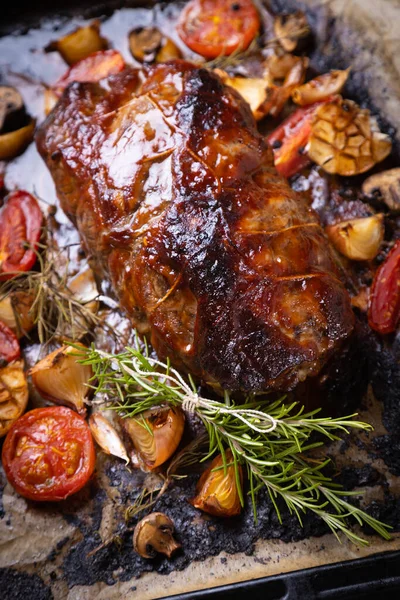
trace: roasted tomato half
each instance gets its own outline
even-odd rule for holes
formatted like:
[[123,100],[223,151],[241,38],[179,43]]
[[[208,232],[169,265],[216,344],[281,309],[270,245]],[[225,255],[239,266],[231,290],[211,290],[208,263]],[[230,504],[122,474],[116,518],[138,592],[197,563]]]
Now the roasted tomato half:
[[0,282],[11,278],[18,273],[30,270],[36,262],[38,246],[42,229],[43,215],[35,198],[26,191],[17,191],[8,195],[3,208],[0,213]]
[[368,318],[370,327],[380,333],[385,334],[391,333],[395,331],[400,320],[400,240],[398,240],[388,255],[385,261],[376,272],[371,291]]
[[2,462],[8,480],[17,492],[28,499],[42,501],[61,501],[81,489],[87,482],[93,473],[95,462],[95,453],[93,441],[89,426],[83,418],[69,408],[63,407],[37,408],[20,417],[7,434],[2,451]]
[[260,27],[260,19],[256,8],[251,0],[192,0],[182,12],[178,25],[178,32],[181,38],[190,49],[206,58],[212,59],[222,55],[230,55],[233,51],[246,50],[257,34]]
[[285,120],[268,136],[267,140],[274,152],[274,163],[279,173],[286,177],[290,177],[297,173],[311,162],[305,151],[306,146],[311,134],[311,125],[315,114],[318,107],[330,99],[326,99],[296,110]]
[[19,358],[20,356],[20,346],[17,338],[13,331],[7,326],[4,322],[0,321],[0,367],[5,365],[3,363],[9,363]]

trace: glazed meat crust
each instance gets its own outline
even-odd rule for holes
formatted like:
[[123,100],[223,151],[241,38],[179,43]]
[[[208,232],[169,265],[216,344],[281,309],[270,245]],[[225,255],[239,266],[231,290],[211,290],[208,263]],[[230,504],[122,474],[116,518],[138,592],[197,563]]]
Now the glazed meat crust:
[[133,325],[150,339],[160,357],[169,356],[176,365],[202,377],[206,381],[232,390],[255,391],[271,389],[287,390],[319,370],[352,332],[354,319],[347,293],[338,276],[333,257],[315,213],[274,169],[272,153],[257,129],[249,108],[235,91],[223,85],[218,76],[182,60],[144,70],[128,69],[98,84],[72,83],[36,135],[38,148],[53,176],[62,207],[76,225],[100,277],[109,277],[122,308],[130,315]]

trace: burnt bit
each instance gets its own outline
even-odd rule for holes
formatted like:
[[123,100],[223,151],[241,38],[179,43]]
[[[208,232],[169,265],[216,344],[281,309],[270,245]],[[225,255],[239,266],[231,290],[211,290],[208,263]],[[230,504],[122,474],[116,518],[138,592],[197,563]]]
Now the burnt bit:
[[50,589],[37,574],[31,575],[25,572],[21,572],[13,569],[5,568],[0,570],[0,581],[1,597],[5,600],[20,600],[23,598],[31,598],[35,600],[53,600],[53,595]]
[[373,440],[373,445],[377,451],[378,457],[383,460],[392,474],[396,476],[400,476],[400,440],[398,435],[393,435],[390,434],[384,435],[378,437]]
[[351,467],[346,467],[342,468],[340,473],[336,479],[336,481],[342,485],[344,489],[350,491],[358,487],[373,486],[380,482],[382,478],[381,474],[374,468],[369,465],[365,465],[359,468]]

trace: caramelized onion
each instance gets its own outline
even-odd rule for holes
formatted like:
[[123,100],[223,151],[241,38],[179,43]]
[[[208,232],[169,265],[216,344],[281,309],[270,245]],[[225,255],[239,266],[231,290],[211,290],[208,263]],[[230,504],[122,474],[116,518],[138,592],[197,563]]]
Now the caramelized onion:
[[321,105],[317,110],[312,123],[310,139],[306,149],[310,158],[329,173],[347,176],[355,175],[365,172],[384,159],[390,154],[392,145],[389,136],[380,132],[376,122],[371,116],[367,109],[361,109],[356,103],[338,97],[335,101]]
[[339,94],[346,83],[350,70],[351,69],[345,70],[333,70],[295,88],[292,93],[292,101],[301,106],[308,105],[318,101],[323,100],[333,95]]
[[0,135],[0,160],[5,160],[12,159],[25,150],[25,148],[29,145],[33,138],[36,123],[35,120],[31,120],[29,124],[17,130],[6,133]]
[[109,420],[104,415],[99,412],[94,412],[89,419],[89,424],[93,437],[97,443],[106,454],[117,456],[122,459],[128,464],[129,460],[125,447],[118,433]]
[[[228,517],[238,515],[242,509],[241,503],[236,481],[235,466],[231,463],[224,471],[222,455],[218,455],[212,462],[210,466],[201,476],[196,489],[196,496],[190,501],[192,505],[201,510],[215,516],[224,517]],[[226,461],[229,463],[233,462],[232,451],[226,450]],[[241,486],[243,481],[242,467],[238,465],[239,476]]]
[[330,240],[339,252],[351,260],[372,260],[377,255],[384,236],[384,231],[383,214],[377,214],[369,217],[353,219],[341,222],[327,227],[326,232]]
[[145,468],[152,470],[166,462],[173,454],[177,448],[183,435],[184,425],[184,414],[182,410],[176,407],[165,407],[161,406],[144,412],[134,418],[124,418],[122,422],[126,431],[130,437],[141,460]]
[[[79,363],[79,350],[70,346],[63,346],[48,355],[37,363],[29,372],[33,382],[37,390],[42,397],[58,404],[69,406],[82,415],[86,414],[85,402],[90,394],[91,390],[88,386],[89,382],[93,375],[92,369],[90,365],[83,365]],[[78,345],[85,348],[82,344]]]
[[0,437],[4,436],[8,431],[16,420],[22,415],[26,408],[28,400],[28,387],[26,378],[23,369],[23,362],[19,360],[11,363],[0,369]]

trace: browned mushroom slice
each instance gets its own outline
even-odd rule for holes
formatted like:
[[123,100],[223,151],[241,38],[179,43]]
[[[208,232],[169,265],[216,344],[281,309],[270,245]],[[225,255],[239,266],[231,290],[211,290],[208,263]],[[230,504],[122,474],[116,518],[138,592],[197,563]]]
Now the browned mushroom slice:
[[98,51],[107,49],[108,45],[107,40],[101,37],[100,32],[100,22],[97,20],[88,25],[78,28],[69,34],[50,44],[45,50],[50,51],[57,50],[68,64],[72,65],[93,53]]
[[181,53],[177,47],[170,39],[165,36],[155,27],[140,27],[131,31],[129,35],[129,45],[132,56],[138,61],[142,63],[161,62],[177,58],[181,58]]
[[289,14],[277,16],[274,21],[274,31],[277,38],[282,47],[288,52],[293,52],[303,46],[310,34],[310,28],[305,14],[301,11],[297,11],[297,12]]
[[389,136],[380,132],[375,120],[367,109],[361,109],[355,102],[338,97],[335,101],[321,105],[317,110],[312,123],[310,139],[306,149],[310,158],[324,169],[328,173],[350,176],[365,172],[384,159],[390,154],[392,146]]
[[397,212],[400,211],[400,168],[395,168],[383,172],[372,175],[365,180],[362,186],[362,190],[365,195],[371,197],[377,194],[384,201],[391,211]]
[[13,87],[2,85],[4,86],[0,86],[0,132],[5,133],[19,128],[26,123],[26,114],[23,99],[20,93]]
[[173,536],[175,528],[172,520],[166,515],[160,512],[156,512],[148,515],[138,522],[135,528],[133,542],[135,551],[141,556],[145,558],[155,558],[158,553],[164,554],[169,558],[181,545],[175,541]]

